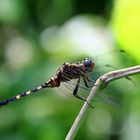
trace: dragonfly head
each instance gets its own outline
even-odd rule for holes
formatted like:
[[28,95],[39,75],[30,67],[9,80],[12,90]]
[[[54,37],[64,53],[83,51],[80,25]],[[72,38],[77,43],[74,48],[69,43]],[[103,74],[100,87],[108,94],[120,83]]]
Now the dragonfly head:
[[83,61],[83,67],[85,71],[89,72],[93,70],[94,66],[93,60],[89,58],[85,58]]

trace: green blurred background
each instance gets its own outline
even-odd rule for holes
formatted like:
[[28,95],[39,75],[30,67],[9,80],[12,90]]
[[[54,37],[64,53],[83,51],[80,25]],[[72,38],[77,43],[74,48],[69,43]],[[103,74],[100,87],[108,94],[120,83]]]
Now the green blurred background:
[[[73,61],[82,60],[84,55],[85,56],[93,58],[110,50],[118,48],[125,49],[127,53],[124,58],[116,54],[110,58],[106,60],[102,54],[100,63],[104,61],[103,65],[110,62],[118,68],[122,68],[139,64],[140,60],[140,0],[96,0],[92,1],[76,0],[18,0],[0,0],[0,100],[2,100],[41,84],[51,77],[55,75],[56,70],[66,61],[75,62]],[[38,93],[27,97],[2,108],[0,108],[0,140],[63,140],[68,132],[83,103],[82,101],[58,94],[60,91],[52,89],[46,89]],[[87,114],[75,138],[77,140],[110,140],[114,139],[125,140],[140,140],[140,109],[139,79],[139,75],[132,77],[134,84],[128,80],[118,80],[111,90],[106,90],[113,94],[117,88],[121,94],[122,92],[120,99],[124,106],[117,108],[110,105],[103,104],[99,102],[95,103],[96,108],[94,110],[89,109]]]

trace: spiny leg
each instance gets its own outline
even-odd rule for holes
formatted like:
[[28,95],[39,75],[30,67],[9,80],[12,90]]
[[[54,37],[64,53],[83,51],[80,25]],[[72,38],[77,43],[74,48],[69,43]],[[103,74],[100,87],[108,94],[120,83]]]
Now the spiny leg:
[[[85,86],[90,88],[94,86],[101,86],[99,85],[95,85],[95,81],[88,78],[89,77],[85,74],[82,76],[85,84]],[[87,83],[87,81],[90,82],[92,82],[92,85],[89,86]]]
[[[87,87],[80,84],[79,83],[79,87],[83,89],[86,89],[87,91]],[[71,81],[70,84],[75,86],[77,82],[78,81]],[[62,77],[63,77],[69,81],[71,80],[71,79],[63,75]]]
[[[88,77],[82,76],[84,83],[87,88],[90,88],[94,86],[98,86],[92,83],[94,82],[90,80],[89,81]],[[87,81],[92,82],[89,86]]]
[[87,102],[88,105],[92,108],[93,108],[95,107],[91,105],[86,99],[82,97],[77,94],[78,92],[78,90],[80,82],[80,76],[77,82],[76,86],[73,92],[73,95],[77,98],[86,102]]
[[131,78],[127,76],[125,76],[126,79],[131,81],[134,85],[136,87],[137,86],[134,80]]
[[92,82],[93,82],[93,80],[88,78],[89,77],[85,74],[84,76],[87,81]]
[[93,82],[93,80],[88,77],[85,71],[84,72],[81,68],[77,68],[83,76],[83,78],[84,76],[86,80],[90,82]]
[[87,81],[85,77],[83,75],[82,79],[83,78],[84,83],[86,87],[89,87],[87,83]]

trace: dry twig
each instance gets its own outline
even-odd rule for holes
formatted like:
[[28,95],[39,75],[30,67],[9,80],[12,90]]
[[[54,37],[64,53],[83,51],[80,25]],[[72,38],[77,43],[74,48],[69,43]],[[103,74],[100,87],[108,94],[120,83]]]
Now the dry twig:
[[88,97],[86,102],[85,102],[80,111],[74,122],[67,135],[65,140],[72,140],[76,134],[76,133],[78,130],[80,123],[83,118],[86,111],[88,107],[88,106],[87,102],[88,102],[90,103],[90,101],[94,96],[96,92],[100,86],[105,86],[110,82],[117,79],[126,77],[132,75],[140,73],[140,65],[132,67],[119,70],[109,72],[105,74],[99,78],[97,80],[95,83],[95,85],[101,85],[99,86],[93,86]]

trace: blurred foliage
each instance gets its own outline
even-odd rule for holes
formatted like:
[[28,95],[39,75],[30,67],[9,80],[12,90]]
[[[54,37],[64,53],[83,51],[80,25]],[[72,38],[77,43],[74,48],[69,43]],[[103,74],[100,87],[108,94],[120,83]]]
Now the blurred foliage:
[[[74,62],[80,61],[85,57],[89,57],[94,58],[95,64],[95,71],[89,76],[95,79],[94,75],[98,76],[110,70],[127,67],[138,64],[140,61],[139,48],[140,44],[139,40],[140,36],[139,15],[140,4],[139,0],[118,0],[114,1],[108,0],[92,1],[76,0],[67,1],[69,0],[35,0],[0,0],[0,87],[0,101],[41,84],[51,77],[55,75],[56,70],[65,62]],[[60,140],[64,139],[69,130],[83,103],[82,101],[66,96],[59,95],[60,90],[50,89],[46,89],[36,94],[27,97],[4,107],[0,109],[0,140]],[[132,81],[124,79],[119,80],[108,86],[106,90],[100,91],[110,96],[114,94],[123,105],[123,107],[115,107],[109,104],[104,104],[101,102],[94,102],[96,109],[89,109],[84,121],[76,137],[76,140],[80,139],[85,140],[101,139],[108,140],[112,139],[129,140],[139,140],[140,122],[140,113],[139,108],[140,104],[139,85],[139,80],[138,76],[132,77]],[[116,51],[118,47],[125,49],[127,53],[122,55]],[[103,66],[110,63],[113,67],[107,69]]]
[[139,64],[140,60],[140,51],[135,51],[138,50],[139,50],[140,44],[140,18],[139,20],[140,14],[140,1],[138,0],[131,0],[127,1],[123,0],[118,0],[115,2],[115,6],[113,12],[113,27],[115,35],[117,39],[118,44],[128,51],[135,59]]

